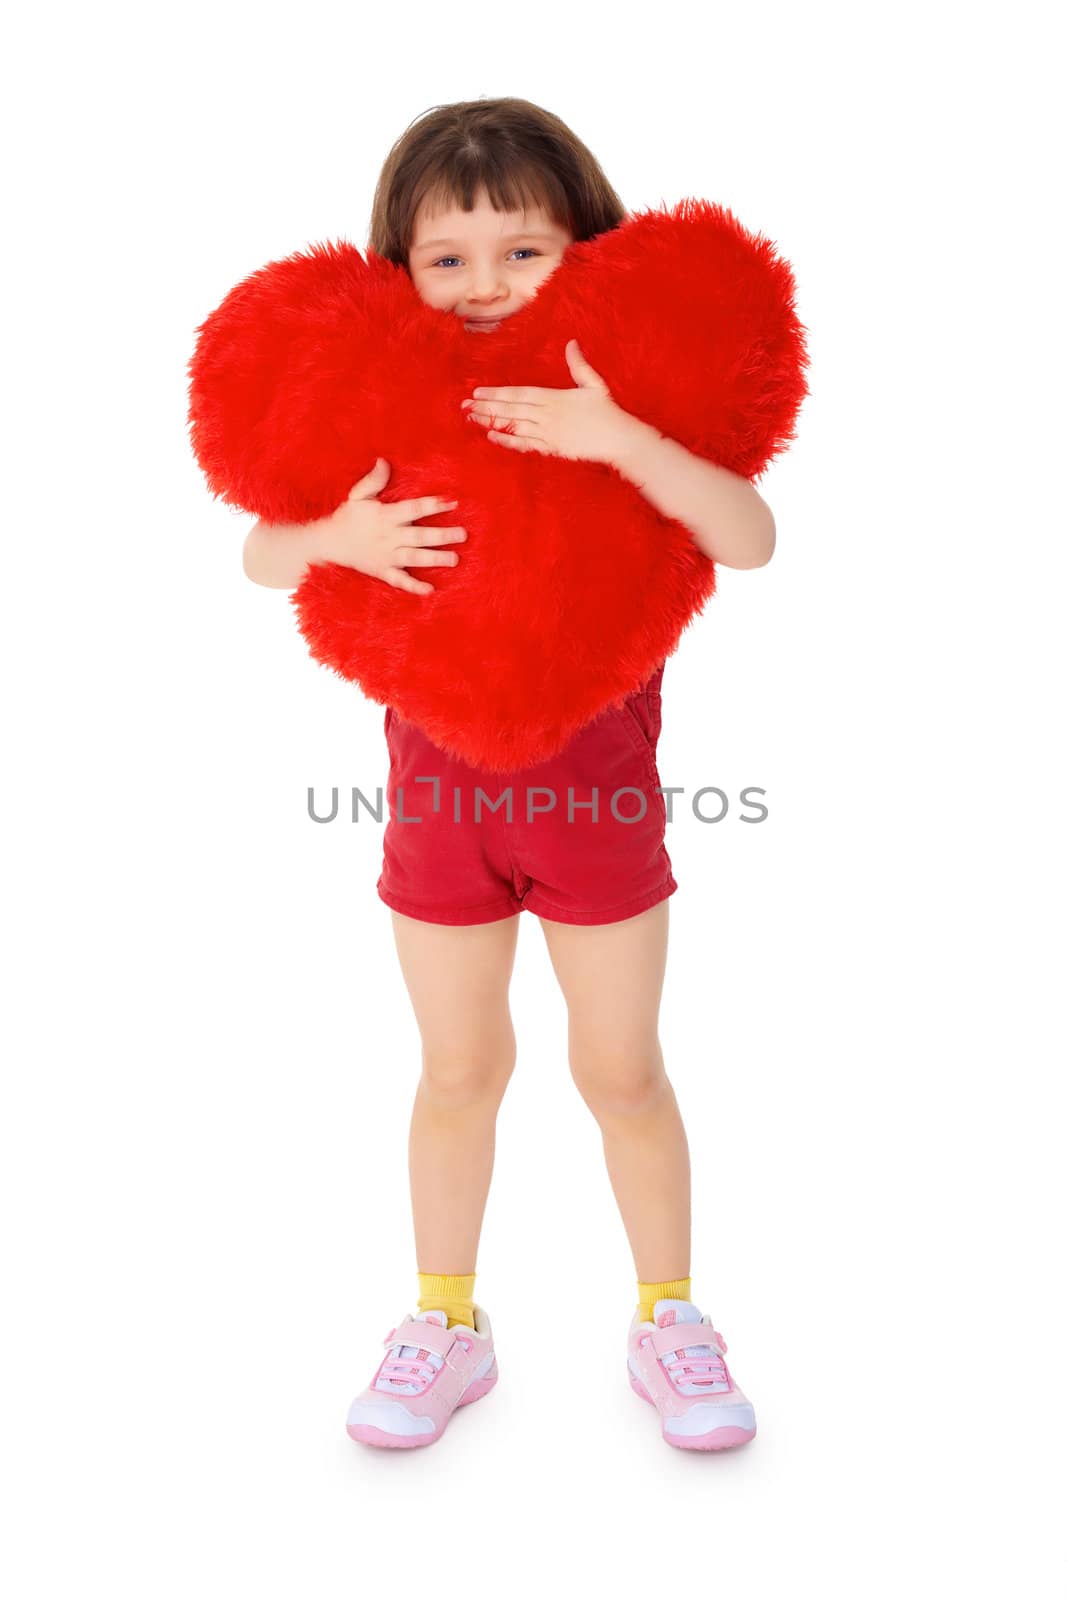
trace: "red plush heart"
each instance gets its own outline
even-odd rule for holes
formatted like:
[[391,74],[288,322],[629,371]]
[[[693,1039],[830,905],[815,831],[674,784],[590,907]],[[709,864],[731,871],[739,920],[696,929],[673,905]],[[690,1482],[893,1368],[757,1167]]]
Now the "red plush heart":
[[381,456],[393,469],[383,501],[442,494],[460,505],[422,523],[466,528],[457,567],[416,569],[436,592],[417,596],[336,563],[312,565],[292,599],[312,655],[423,729],[440,748],[490,771],[511,771],[555,755],[585,723],[647,680],[715,589],[715,570],[681,524],[660,514],[613,466],[509,449],[490,441],[459,407],[475,386],[574,387],[563,350],[573,337],[617,404],[700,455],[753,479],[791,439],[806,387],[804,330],[794,311],[794,274],[769,241],[746,231],[726,209],[703,200],[684,200],[672,209],[632,214],[614,230],[571,246],[534,298],[491,333],[469,333],[457,316],[425,305],[404,269],[346,243],[317,245],[260,269],[238,285],[201,326],[189,369],[191,442],[214,494],[270,522],[303,522],[331,513]]

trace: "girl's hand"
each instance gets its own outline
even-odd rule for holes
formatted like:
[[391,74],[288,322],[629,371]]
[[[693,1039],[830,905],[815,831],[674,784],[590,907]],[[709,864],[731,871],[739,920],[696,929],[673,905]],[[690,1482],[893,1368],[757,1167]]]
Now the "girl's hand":
[[560,456],[564,458],[613,464],[632,447],[637,435],[647,432],[649,426],[616,405],[605,383],[584,358],[574,338],[565,346],[565,357],[577,387],[569,389],[530,387],[475,388],[472,399],[461,402],[471,420],[487,428],[487,439],[510,448]]
[[457,503],[434,495],[388,503],[376,499],[386,486],[391,470],[389,463],[379,458],[369,473],[355,484],[346,499],[328,519],[327,558],[414,594],[433,594],[436,586],[413,578],[404,568],[459,565],[459,554],[432,547],[466,540],[466,532],[462,527],[414,527],[416,519],[453,509]]

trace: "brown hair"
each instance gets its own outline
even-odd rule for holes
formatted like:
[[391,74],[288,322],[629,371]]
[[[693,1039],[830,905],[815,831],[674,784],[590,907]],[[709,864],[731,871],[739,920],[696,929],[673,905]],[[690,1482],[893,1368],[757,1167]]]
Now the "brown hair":
[[578,242],[617,227],[627,212],[592,153],[558,117],[524,99],[510,97],[460,102],[432,108],[410,124],[391,149],[380,174],[373,201],[368,249],[406,269],[416,216],[424,199],[444,209],[450,201],[472,211],[477,193],[484,186],[495,209],[507,212],[538,204]]

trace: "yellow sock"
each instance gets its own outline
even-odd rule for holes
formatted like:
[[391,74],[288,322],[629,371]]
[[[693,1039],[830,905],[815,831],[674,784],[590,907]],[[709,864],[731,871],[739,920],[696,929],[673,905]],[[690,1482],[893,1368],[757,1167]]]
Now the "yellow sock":
[[418,1310],[442,1309],[447,1313],[449,1327],[461,1322],[474,1330],[475,1324],[473,1300],[475,1273],[464,1275],[444,1275],[426,1274],[418,1272],[419,1290]]
[[638,1282],[640,1321],[653,1322],[653,1312],[656,1301],[666,1298],[673,1298],[687,1300],[691,1300],[691,1277],[678,1280],[670,1280],[658,1283],[646,1283]]

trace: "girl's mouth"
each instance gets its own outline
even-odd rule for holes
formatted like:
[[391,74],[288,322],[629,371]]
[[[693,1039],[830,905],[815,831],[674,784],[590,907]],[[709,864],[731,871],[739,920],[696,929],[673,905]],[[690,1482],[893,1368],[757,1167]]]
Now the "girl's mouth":
[[465,321],[464,325],[467,330],[472,331],[488,331],[498,327],[503,320],[503,317],[489,319],[469,319]]

